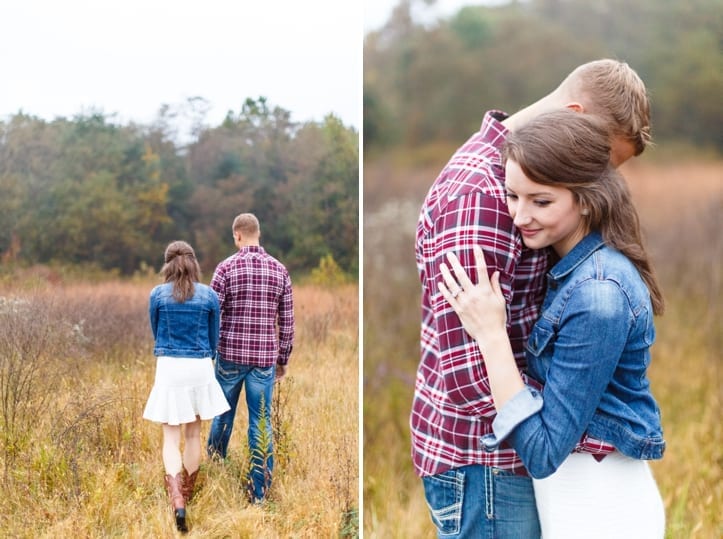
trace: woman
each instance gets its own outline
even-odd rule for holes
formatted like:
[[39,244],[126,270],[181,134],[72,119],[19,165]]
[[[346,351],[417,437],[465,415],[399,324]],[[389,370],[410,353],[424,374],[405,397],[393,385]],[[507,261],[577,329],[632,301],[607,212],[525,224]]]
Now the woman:
[[[229,406],[215,377],[212,361],[218,343],[219,327],[219,303],[216,293],[209,287],[199,282],[200,268],[191,245],[182,241],[176,241],[169,244],[165,252],[164,265],[160,271],[165,283],[154,287],[150,294],[150,324],[155,341],[154,354],[157,358],[155,381],[143,414],[144,418],[162,424],[163,434],[162,456],[165,469],[165,482],[175,516],[177,528],[183,532],[188,530],[186,519],[186,504],[192,495],[200,463],[201,448],[200,441],[201,419],[210,419],[228,410]],[[185,443],[183,455],[179,452],[183,425],[185,432]]]
[[[442,268],[445,283],[439,283],[440,291],[458,314],[467,332],[477,341],[483,355],[497,412],[492,434],[482,441],[490,449],[506,441],[518,452],[533,478],[539,516],[544,539],[591,537],[663,538],[665,509],[646,460],[661,458],[664,450],[659,409],[651,394],[646,373],[654,336],[653,315],[664,311],[661,292],[642,244],[637,215],[622,177],[609,164],[610,147],[606,127],[590,115],[566,110],[541,115],[510,135],[506,147],[506,186],[509,211],[528,248],[552,248],[559,259],[548,273],[548,292],[526,347],[529,376],[544,384],[541,392],[525,385],[516,367],[506,330],[506,309],[497,271],[489,280],[482,250],[474,250],[479,284],[472,283],[454,253],[448,255],[449,265]],[[571,452],[585,434],[593,437],[612,450],[603,457]]]

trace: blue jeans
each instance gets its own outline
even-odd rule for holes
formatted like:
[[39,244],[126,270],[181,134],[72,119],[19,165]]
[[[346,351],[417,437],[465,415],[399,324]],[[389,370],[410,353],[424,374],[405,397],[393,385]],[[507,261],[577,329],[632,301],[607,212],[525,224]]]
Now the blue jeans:
[[478,465],[469,465],[433,476],[423,477],[425,495],[432,519],[440,539],[539,539],[541,535],[532,482],[529,477],[515,475],[508,471],[496,468]]
[[219,457],[226,458],[237,407],[242,387],[246,383],[246,401],[249,415],[248,442],[250,459],[249,486],[255,502],[263,499],[271,484],[273,465],[273,452],[271,414],[272,393],[275,377],[275,367],[268,368],[241,365],[223,360],[220,355],[216,358],[215,369],[216,377],[230,406],[230,410],[213,419],[208,440],[207,451],[210,458]]

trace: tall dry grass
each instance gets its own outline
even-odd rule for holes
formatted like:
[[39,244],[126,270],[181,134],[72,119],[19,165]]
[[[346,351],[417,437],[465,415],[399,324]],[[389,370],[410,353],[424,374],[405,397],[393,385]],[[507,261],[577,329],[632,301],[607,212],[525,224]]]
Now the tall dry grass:
[[[639,212],[668,303],[666,314],[656,320],[657,336],[650,373],[654,393],[661,406],[663,425],[668,445],[664,459],[651,464],[665,502],[668,539],[710,539],[723,536],[720,509],[723,505],[723,431],[721,427],[721,354],[723,335],[721,328],[723,240],[723,165],[719,162],[696,162],[661,165],[638,159],[623,168]],[[434,161],[450,154],[434,148],[428,164],[415,167],[393,155],[364,165],[364,255],[364,538],[435,538],[420,482],[411,465],[408,419],[419,352],[419,287],[414,260],[414,237],[418,210],[426,191],[445,161]]]
[[[0,497],[0,536],[19,538],[68,537],[172,537],[177,535],[163,484],[160,426],[140,418],[153,381],[155,364],[147,312],[148,293],[154,282],[109,282],[93,284],[49,284],[26,286],[21,279],[4,279],[0,292],[0,392],[16,405],[4,407],[0,419],[0,483],[4,495]],[[242,411],[237,417],[227,463],[213,463],[203,460],[198,493],[188,508],[191,530],[187,537],[258,537],[262,538],[358,536],[358,293],[355,284],[332,288],[305,286],[295,288],[297,338],[287,377],[276,386],[274,425],[278,432],[275,476],[268,502],[262,507],[248,505],[243,478],[248,460],[245,441],[247,422]],[[206,439],[210,422],[204,422],[201,441]]]

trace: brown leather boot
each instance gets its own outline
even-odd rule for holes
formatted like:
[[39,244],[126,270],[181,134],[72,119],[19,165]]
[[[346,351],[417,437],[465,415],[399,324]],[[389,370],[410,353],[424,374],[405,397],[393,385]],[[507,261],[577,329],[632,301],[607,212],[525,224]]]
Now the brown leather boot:
[[184,498],[187,504],[192,498],[195,485],[199,470],[200,469],[196,469],[190,476],[184,466],[182,469],[183,481],[182,490]]
[[177,529],[184,533],[188,531],[188,527],[186,521],[185,499],[183,493],[183,480],[182,473],[179,473],[174,476],[167,474],[165,476],[165,483],[174,513]]

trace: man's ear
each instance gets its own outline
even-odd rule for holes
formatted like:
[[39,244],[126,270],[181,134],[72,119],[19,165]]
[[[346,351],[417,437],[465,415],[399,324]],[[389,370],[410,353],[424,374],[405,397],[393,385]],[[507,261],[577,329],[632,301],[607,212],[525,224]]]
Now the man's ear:
[[581,103],[577,102],[571,102],[564,106],[576,112],[585,112],[584,106]]

